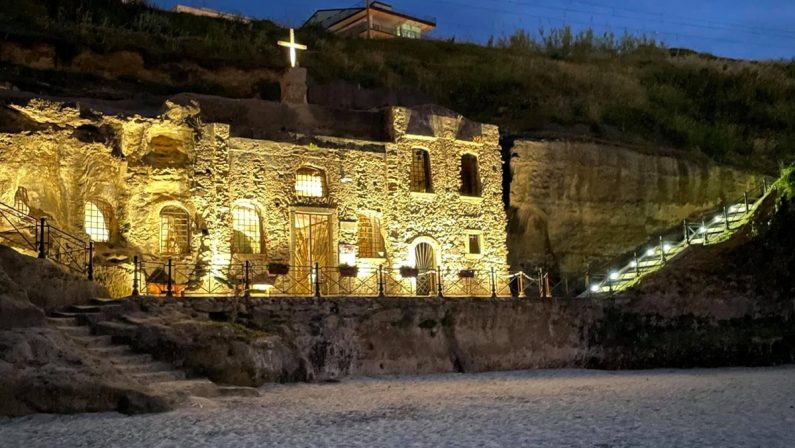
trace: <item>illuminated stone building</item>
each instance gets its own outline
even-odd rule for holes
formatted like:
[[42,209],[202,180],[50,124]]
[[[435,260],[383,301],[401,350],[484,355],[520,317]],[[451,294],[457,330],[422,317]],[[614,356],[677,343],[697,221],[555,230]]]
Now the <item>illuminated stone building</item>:
[[[170,98],[160,111],[153,112],[109,102],[89,101],[76,105],[53,100],[33,99],[20,94],[5,98],[0,133],[0,200],[70,231],[90,235],[97,245],[97,278],[109,285],[114,295],[129,294],[131,258],[138,254],[142,260],[171,260],[189,265],[209,266],[246,261],[261,264],[278,262],[295,267],[355,265],[361,268],[414,266],[421,270],[444,269],[504,270],[506,266],[506,217],[502,200],[502,168],[497,127],[473,122],[435,105],[413,108],[392,107],[377,111],[336,110],[312,105],[229,99],[185,94]],[[200,275],[212,275],[207,268]]]

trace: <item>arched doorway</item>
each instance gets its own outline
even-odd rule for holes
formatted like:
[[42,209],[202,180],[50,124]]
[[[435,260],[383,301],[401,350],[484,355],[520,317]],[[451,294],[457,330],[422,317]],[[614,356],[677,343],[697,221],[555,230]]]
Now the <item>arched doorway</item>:
[[421,242],[415,246],[415,266],[418,270],[418,274],[416,280],[416,291],[417,295],[429,295],[433,292],[435,284],[434,274],[435,272],[435,262],[436,258],[432,245],[426,242]]

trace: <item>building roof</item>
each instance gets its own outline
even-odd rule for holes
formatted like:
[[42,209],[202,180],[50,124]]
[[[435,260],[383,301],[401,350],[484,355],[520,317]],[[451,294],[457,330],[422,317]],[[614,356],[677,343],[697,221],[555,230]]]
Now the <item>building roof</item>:
[[[365,7],[354,7],[350,8],[327,9],[317,10],[303,25],[318,25],[327,29],[344,20],[364,11]],[[384,13],[404,18],[408,20],[415,21],[433,27],[437,26],[435,18],[422,18],[394,10],[391,5],[377,1],[370,4],[371,9]]]

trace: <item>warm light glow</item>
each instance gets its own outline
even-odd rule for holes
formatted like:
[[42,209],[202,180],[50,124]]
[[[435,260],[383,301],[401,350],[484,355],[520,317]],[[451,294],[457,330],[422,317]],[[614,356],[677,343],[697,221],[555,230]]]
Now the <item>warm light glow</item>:
[[594,292],[598,292],[600,288],[598,285],[592,285],[591,287],[591,291]]
[[653,256],[655,252],[655,250],[653,249],[648,249],[646,253],[647,256]]
[[630,267],[634,267],[633,268],[637,266],[637,262],[633,260],[633,261],[630,262]]
[[278,45],[285,47],[289,49],[289,54],[291,67],[294,68],[297,66],[297,50],[307,50],[307,47],[308,46],[296,43],[295,38],[294,29],[290,28],[289,32],[290,40],[288,41],[277,41]]
[[702,226],[701,228],[700,226],[699,232],[703,234],[704,232],[705,234],[707,230],[706,227]]
[[239,205],[234,207],[232,211],[233,233],[232,249],[234,253],[255,254],[261,253],[261,228],[259,215],[254,208]]
[[84,209],[84,227],[86,232],[94,242],[107,242],[109,239],[109,231],[105,216],[97,206],[92,202],[86,202]]
[[325,173],[319,169],[309,168],[301,168],[296,173],[296,178],[295,185],[296,195],[300,197],[322,197],[326,196]]
[[613,280],[617,280],[619,278],[619,274],[616,272],[614,272],[610,274],[610,279]]
[[669,252],[671,249],[672,248],[670,244],[664,244],[663,248],[664,252]]

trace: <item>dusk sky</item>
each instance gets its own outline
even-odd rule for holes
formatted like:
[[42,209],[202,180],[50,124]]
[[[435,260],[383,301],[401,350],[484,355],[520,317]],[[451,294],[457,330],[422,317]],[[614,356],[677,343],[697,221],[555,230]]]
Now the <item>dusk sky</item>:
[[[668,0],[664,2],[655,0],[435,0],[395,0],[390,2],[395,8],[420,16],[436,17],[439,26],[433,34],[438,37],[455,37],[461,40],[483,42],[491,35],[508,35],[518,28],[524,28],[535,34],[540,27],[551,28],[569,24],[578,29],[590,26],[600,32],[610,30],[618,34],[628,31],[634,34],[645,34],[663,41],[670,47],[686,47],[727,57],[762,59],[792,59],[795,54],[795,0]],[[154,0],[161,7],[170,8],[179,3],[212,8],[258,18],[266,18],[282,24],[298,27],[317,9],[353,6],[364,3],[351,0],[291,0],[287,1],[215,0]]]

